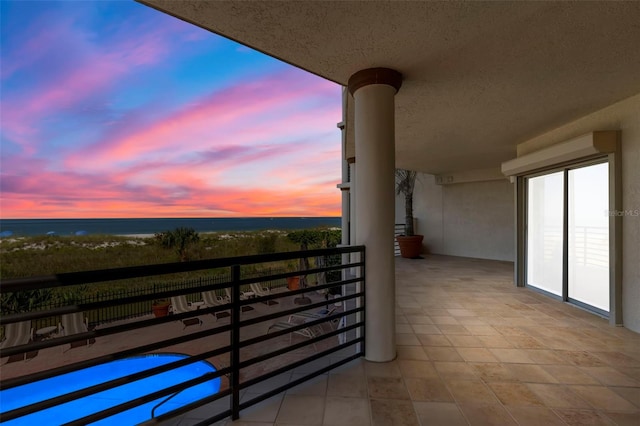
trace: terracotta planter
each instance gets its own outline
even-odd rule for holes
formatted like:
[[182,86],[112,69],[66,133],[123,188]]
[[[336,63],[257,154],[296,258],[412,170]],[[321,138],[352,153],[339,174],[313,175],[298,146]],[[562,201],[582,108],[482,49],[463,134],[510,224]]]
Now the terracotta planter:
[[295,276],[291,277],[287,277],[287,285],[289,290],[296,290],[300,288],[300,284],[299,283],[300,279],[299,276]]
[[422,235],[415,235],[413,236],[397,236],[396,238],[398,242],[402,257],[407,258],[418,258],[422,250],[422,243],[424,236]]
[[152,310],[155,317],[163,317],[168,315],[169,308],[169,304],[167,303],[168,304],[152,305]]

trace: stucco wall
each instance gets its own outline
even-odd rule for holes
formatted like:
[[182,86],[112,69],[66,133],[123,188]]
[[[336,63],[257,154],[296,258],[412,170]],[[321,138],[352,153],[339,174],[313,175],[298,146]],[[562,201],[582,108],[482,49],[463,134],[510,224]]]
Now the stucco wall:
[[425,236],[424,243],[430,253],[498,260],[514,261],[514,225],[513,210],[514,200],[513,187],[507,179],[444,185],[436,185],[433,175],[421,174],[416,185],[416,196],[414,202],[414,213],[417,219],[417,231]]
[[[523,155],[570,139],[592,131],[603,130],[622,130],[622,186],[623,210],[630,211],[640,211],[640,94],[594,113],[521,144],[518,147],[518,155]],[[640,333],[640,217],[636,215],[628,215],[623,217],[623,254],[622,293],[623,301],[622,305],[624,326]]]

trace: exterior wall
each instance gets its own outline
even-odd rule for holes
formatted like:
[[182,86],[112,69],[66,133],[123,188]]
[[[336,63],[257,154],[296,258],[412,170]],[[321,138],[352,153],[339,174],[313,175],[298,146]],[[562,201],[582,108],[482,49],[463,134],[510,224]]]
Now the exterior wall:
[[513,217],[514,191],[512,184],[506,179],[443,185],[436,185],[433,175],[421,174],[416,185],[414,204],[414,214],[417,219],[417,232],[425,235],[424,243],[429,253],[498,260],[513,261],[515,257],[514,246],[514,221]]
[[623,323],[625,327],[640,333],[640,262],[638,262],[640,247],[640,216],[632,212],[640,212],[640,94],[639,94],[530,140],[518,145],[518,155],[524,155],[538,150],[570,139],[592,131],[603,130],[621,130],[622,136],[622,152],[621,156],[622,170],[622,196],[623,210],[632,213],[623,217],[622,231],[623,235],[622,250],[622,299]]

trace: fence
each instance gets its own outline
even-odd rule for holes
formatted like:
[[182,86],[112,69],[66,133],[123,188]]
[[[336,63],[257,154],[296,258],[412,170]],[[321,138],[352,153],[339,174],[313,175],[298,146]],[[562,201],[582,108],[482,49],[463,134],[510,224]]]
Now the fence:
[[[231,279],[230,275],[218,275],[188,279],[177,282],[166,282],[126,289],[115,289],[102,290],[90,295],[77,295],[70,301],[74,304],[79,304],[83,305],[140,296],[157,294],[162,291],[181,290],[185,291],[205,286],[227,282]],[[85,312],[90,328],[106,323],[138,317],[151,314],[152,310],[152,300],[143,300],[134,303],[105,307]],[[60,317],[48,317],[35,321],[35,329],[59,325]],[[37,310],[51,310],[67,305],[62,300],[51,303],[45,303],[36,307]],[[247,275],[250,277],[258,277],[262,275],[271,275],[286,271],[280,268],[269,268],[262,271]],[[286,286],[286,279],[268,281],[263,284],[271,290]],[[195,293],[188,293],[187,298],[189,302],[199,301],[199,295]]]

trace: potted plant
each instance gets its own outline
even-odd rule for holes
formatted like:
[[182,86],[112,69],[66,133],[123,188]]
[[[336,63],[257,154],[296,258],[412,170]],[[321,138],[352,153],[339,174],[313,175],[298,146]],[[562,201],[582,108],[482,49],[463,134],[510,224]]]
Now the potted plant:
[[161,317],[167,316],[168,314],[170,303],[168,300],[164,299],[157,299],[152,302],[152,309],[153,313],[156,318]]
[[395,173],[396,189],[398,195],[404,195],[405,201],[405,233],[396,237],[398,242],[402,257],[407,258],[419,258],[422,248],[423,235],[415,235],[414,230],[413,203],[413,196],[417,172],[403,169],[396,169]]

